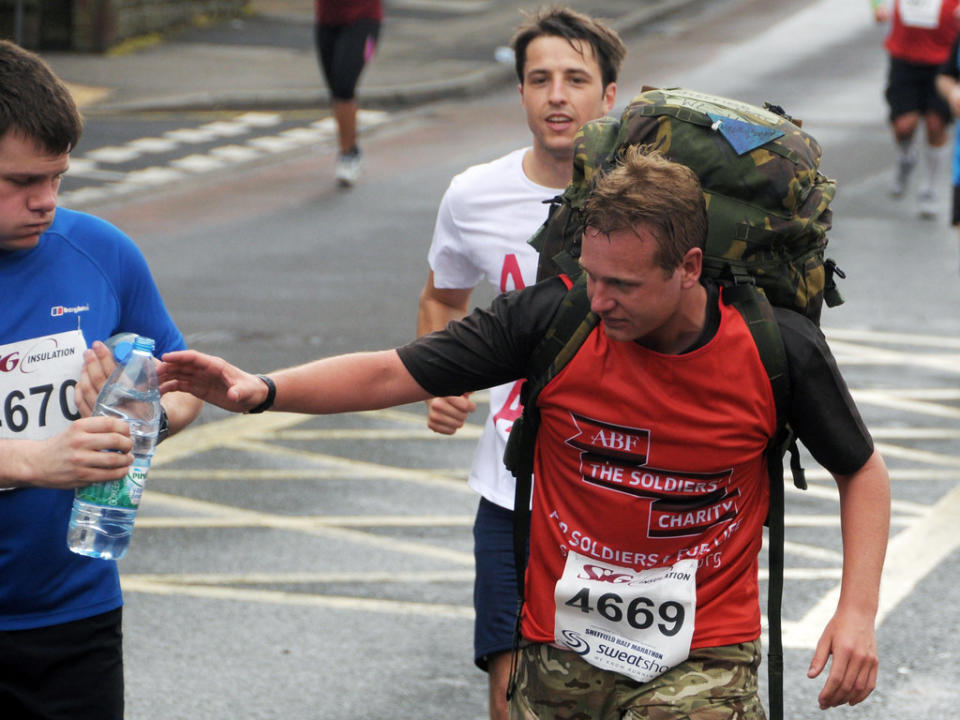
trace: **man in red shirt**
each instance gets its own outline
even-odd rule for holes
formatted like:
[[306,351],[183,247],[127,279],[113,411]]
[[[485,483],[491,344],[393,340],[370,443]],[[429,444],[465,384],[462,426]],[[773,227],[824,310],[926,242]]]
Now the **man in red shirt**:
[[928,219],[936,216],[937,207],[936,176],[946,151],[947,127],[951,119],[950,109],[935,89],[935,79],[938,69],[947,59],[960,19],[957,0],[893,0],[892,9],[881,0],[872,0],[877,23],[890,21],[890,30],[884,43],[890,58],[886,98],[890,108],[890,120],[895,141],[899,152],[890,189],[891,196],[898,198],[905,194],[909,178],[919,159],[914,138],[921,121],[925,124],[926,142],[924,157],[924,174],[917,197],[920,216]]

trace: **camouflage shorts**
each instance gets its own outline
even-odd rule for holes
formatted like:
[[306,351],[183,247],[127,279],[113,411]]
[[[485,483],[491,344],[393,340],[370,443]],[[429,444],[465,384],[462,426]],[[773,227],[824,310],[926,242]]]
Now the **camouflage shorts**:
[[641,684],[621,675],[596,668],[574,653],[545,644],[533,644],[522,649],[517,670],[517,686],[510,705],[510,720],[766,720],[757,690],[757,672],[760,662],[760,642],[756,641],[734,645],[693,650],[687,660],[650,682]]

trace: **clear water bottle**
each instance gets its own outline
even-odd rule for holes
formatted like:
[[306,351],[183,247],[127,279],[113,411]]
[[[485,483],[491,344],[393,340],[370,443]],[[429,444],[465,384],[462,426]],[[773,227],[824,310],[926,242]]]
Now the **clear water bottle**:
[[125,478],[92,485],[76,490],[67,536],[67,546],[75,553],[97,558],[116,559],[123,557],[128,548],[138,507],[158,435],[161,409],[156,370],[153,356],[154,340],[137,335],[126,363],[117,366],[99,393],[93,414],[122,418],[129,424],[133,447],[134,461]]

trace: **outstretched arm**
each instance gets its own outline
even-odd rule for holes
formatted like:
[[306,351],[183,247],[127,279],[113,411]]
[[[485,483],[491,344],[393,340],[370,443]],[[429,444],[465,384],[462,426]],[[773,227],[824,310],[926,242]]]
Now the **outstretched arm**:
[[820,638],[808,672],[810,678],[818,677],[832,655],[829,674],[818,699],[821,710],[845,704],[854,705],[864,700],[876,686],[878,655],[875,623],[879,600],[879,586],[889,533],[890,513],[890,484],[886,467],[879,453],[875,451],[862,468],[850,476],[836,476],[840,497],[841,524],[843,544],[843,566],[840,597],[837,609]]
[[[312,414],[327,414],[385,408],[426,399],[431,396],[410,376],[395,350],[338,355],[269,374],[277,388],[272,410]],[[267,395],[267,387],[256,375],[245,372],[218,357],[189,350],[165,354],[159,372],[162,392],[183,391],[232,412],[244,412],[262,403]]]

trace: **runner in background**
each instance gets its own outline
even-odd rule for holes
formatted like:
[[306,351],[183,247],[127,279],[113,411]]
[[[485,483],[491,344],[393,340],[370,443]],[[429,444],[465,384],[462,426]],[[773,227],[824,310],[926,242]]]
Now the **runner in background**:
[[895,198],[903,197],[907,190],[910,177],[920,158],[915,137],[922,122],[926,131],[923,155],[923,172],[917,197],[919,215],[923,218],[934,218],[937,213],[938,201],[936,188],[938,172],[946,153],[947,127],[951,118],[950,110],[936,90],[935,78],[940,67],[947,59],[950,47],[958,31],[958,0],[892,0],[890,7],[882,0],[871,0],[877,23],[890,22],[890,29],[884,43],[890,57],[886,97],[890,110],[889,118],[898,153],[889,192]]
[[337,127],[339,150],[335,173],[337,183],[342,187],[351,187],[358,181],[362,168],[362,155],[357,143],[357,107],[355,92],[361,72],[374,54],[383,17],[381,0],[315,0],[315,43],[320,66],[331,96],[331,105]]

